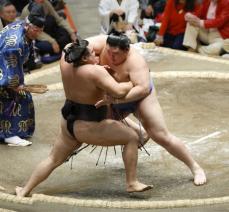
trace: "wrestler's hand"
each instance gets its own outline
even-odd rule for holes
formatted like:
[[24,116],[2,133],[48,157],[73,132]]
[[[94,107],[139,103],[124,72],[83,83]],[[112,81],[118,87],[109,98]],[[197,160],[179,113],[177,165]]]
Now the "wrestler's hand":
[[103,65],[104,68],[109,72],[111,69],[112,68],[108,65]]
[[108,95],[104,95],[103,99],[98,101],[95,103],[95,107],[98,108],[105,105],[109,105],[113,103],[114,103],[115,99],[112,97]]
[[103,65],[103,66],[107,71],[110,75],[113,75],[114,72],[109,65]]

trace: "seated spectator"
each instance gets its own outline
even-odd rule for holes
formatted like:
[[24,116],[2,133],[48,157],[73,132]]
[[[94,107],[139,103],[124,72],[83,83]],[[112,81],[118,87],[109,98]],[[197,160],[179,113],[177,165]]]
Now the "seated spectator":
[[59,15],[65,19],[66,19],[66,14],[64,12],[65,2],[62,0],[49,0],[49,1],[52,5],[55,10],[58,14]]
[[44,30],[37,39],[35,45],[38,49],[40,54],[41,54],[41,60],[43,63],[47,63],[55,61],[59,59],[60,58],[62,49],[69,43],[76,40],[76,35],[72,28],[69,25],[63,18],[59,16],[53,7],[51,3],[47,0],[33,0],[30,4],[26,5],[22,12],[21,17],[21,19],[25,19],[25,17],[27,17],[29,13],[30,5],[34,2],[41,5],[45,11],[46,19]]
[[185,18],[188,22],[184,38],[183,44],[191,49],[200,53],[204,55],[220,55],[222,51],[224,39],[229,38],[229,0],[204,0],[200,10],[195,15],[188,13],[186,14]]
[[183,42],[184,34],[186,26],[186,22],[184,17],[187,12],[191,13],[192,12],[197,11],[198,7],[198,5],[196,5],[195,0],[168,0],[166,4],[165,10],[163,14],[163,18],[161,26],[159,31],[156,37],[155,42],[157,45],[161,45],[165,47],[173,48],[174,49],[185,50],[187,49],[183,46]]
[[159,30],[158,22],[159,24],[162,20],[162,14],[164,11],[166,0],[150,0],[146,2],[148,3],[147,4],[145,8],[142,8],[140,17],[142,21],[142,28],[144,32],[147,42],[152,42],[154,41]]
[[98,8],[100,16],[101,16],[101,32],[104,34],[109,34],[112,30],[112,23],[119,22],[120,22],[120,20],[127,23],[118,31],[123,31],[132,30],[137,24],[138,12],[139,4],[138,0],[101,0],[99,4],[99,8]]
[[166,4],[166,0],[149,0],[146,8],[142,9],[140,18],[142,19],[147,18],[153,19],[157,19],[161,20],[160,19],[161,14],[165,11],[164,10]]
[[15,7],[10,1],[6,0],[0,2],[1,3],[0,8],[0,29],[1,31],[3,27],[4,28],[7,25],[15,21],[17,16],[17,12]]

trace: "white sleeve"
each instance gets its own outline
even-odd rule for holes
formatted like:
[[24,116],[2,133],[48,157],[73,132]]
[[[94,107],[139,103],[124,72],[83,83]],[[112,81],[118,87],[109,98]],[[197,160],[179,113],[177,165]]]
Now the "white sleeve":
[[107,34],[109,29],[110,21],[110,13],[113,9],[112,5],[114,4],[108,0],[101,0],[99,4],[98,9],[101,20],[101,31],[102,33]]
[[135,24],[137,20],[138,16],[138,12],[139,4],[138,0],[129,0],[128,9],[127,7],[128,11],[128,15],[127,19],[128,23]]

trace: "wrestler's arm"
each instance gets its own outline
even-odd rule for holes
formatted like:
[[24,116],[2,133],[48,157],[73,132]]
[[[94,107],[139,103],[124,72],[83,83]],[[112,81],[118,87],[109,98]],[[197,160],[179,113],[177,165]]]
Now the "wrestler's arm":
[[97,65],[93,65],[94,67],[93,75],[92,76],[96,86],[101,89],[103,90],[109,95],[115,98],[119,98],[123,97],[130,91],[133,86],[133,85],[130,81],[128,82],[124,82],[118,83],[107,71],[103,66]]
[[150,94],[150,77],[149,68],[145,60],[142,56],[137,53],[132,56],[132,57],[128,59],[128,69],[130,81],[132,82],[134,87],[129,91],[125,97],[120,98],[116,99],[113,103],[122,103],[135,101],[143,98]]

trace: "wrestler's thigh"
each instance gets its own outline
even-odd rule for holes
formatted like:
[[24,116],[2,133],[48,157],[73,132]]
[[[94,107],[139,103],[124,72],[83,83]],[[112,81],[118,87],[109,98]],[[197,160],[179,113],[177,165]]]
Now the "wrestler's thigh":
[[155,91],[155,89],[151,94],[142,100],[140,101],[136,115],[137,116],[141,116],[139,117],[143,125],[147,132],[151,132],[150,133],[152,137],[152,133],[155,133],[159,131],[167,131],[167,129],[166,124],[164,119],[162,110],[157,98]]
[[81,141],[80,142],[89,144],[105,146],[122,145],[126,145],[129,141],[133,140],[137,141],[138,137],[137,133],[131,128],[122,123],[118,121],[109,119],[106,119],[100,122],[95,122],[81,121],[79,120],[74,123],[74,132],[76,136],[77,140]]
[[73,151],[81,146],[81,143],[80,143],[70,136],[66,131],[66,123],[63,119],[61,125],[61,130],[58,136],[57,137],[56,142],[55,142],[51,152],[50,155],[54,161],[59,162],[64,162],[67,158]]

